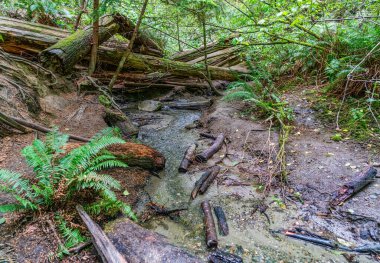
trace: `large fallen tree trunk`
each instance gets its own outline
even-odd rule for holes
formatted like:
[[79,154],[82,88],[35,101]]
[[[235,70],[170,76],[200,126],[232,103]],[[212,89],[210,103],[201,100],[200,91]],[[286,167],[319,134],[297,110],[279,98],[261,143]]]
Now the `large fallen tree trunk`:
[[202,260],[182,249],[169,243],[164,236],[143,228],[129,220],[124,218],[120,219],[108,224],[105,228],[105,230],[108,236],[120,253],[126,258],[129,263],[149,263],[153,262],[158,263],[172,263],[176,262],[187,263],[197,263],[203,262]]
[[[29,54],[35,54],[52,45],[67,36],[64,31],[57,29],[58,32],[53,32],[56,28],[44,26],[40,29],[39,27],[35,28],[38,24],[26,22],[21,22],[12,28],[12,22],[0,19],[0,33],[5,40],[0,43],[0,47],[4,48],[7,52],[22,55],[26,52]],[[175,76],[189,76],[205,78],[205,66],[201,64],[197,64],[189,65],[189,64],[151,56],[131,53],[123,70],[132,70],[142,71],[146,73],[159,71],[165,73],[169,73]],[[100,47],[99,52],[99,63],[104,65],[113,67],[117,66],[122,56],[123,52],[114,48],[104,47]],[[210,66],[211,79],[216,79],[233,81],[239,79],[239,75],[248,73],[246,70],[234,70],[229,68],[225,68]],[[59,58],[60,61],[67,61],[71,63],[71,59],[61,54]],[[6,26],[2,27],[3,22],[7,22]],[[67,56],[76,55],[71,52]],[[47,49],[52,51],[52,48]],[[64,67],[67,68],[66,64]]]

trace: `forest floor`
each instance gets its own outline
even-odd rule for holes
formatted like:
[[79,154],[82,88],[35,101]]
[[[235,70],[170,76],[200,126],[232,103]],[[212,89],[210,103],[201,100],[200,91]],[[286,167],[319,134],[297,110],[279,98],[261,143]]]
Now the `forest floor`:
[[[243,103],[231,103],[217,99],[210,108],[202,112],[164,108],[160,111],[151,113],[130,109],[125,113],[141,127],[138,139],[162,152],[167,160],[166,169],[156,177],[150,177],[149,173],[135,168],[117,172],[117,177],[131,194],[124,199],[133,204],[142,219],[147,201],[152,201],[168,208],[189,207],[176,218],[154,217],[142,222],[144,226],[164,235],[172,242],[185,247],[202,258],[206,257],[200,202],[208,198],[213,205],[221,205],[226,213],[230,228],[229,236],[220,236],[219,247],[242,256],[248,262],[344,262],[344,252],[330,250],[286,237],[281,231],[298,227],[347,245],[359,245],[371,243],[371,239],[380,238],[379,224],[380,220],[380,184],[378,179],[351,199],[331,213],[327,211],[327,205],[332,193],[367,165],[380,160],[378,149],[368,144],[347,140],[336,142],[330,139],[334,131],[317,118],[311,106],[314,98],[304,89],[288,91],[285,96],[295,110],[296,118],[287,148],[288,186],[282,186],[271,174],[278,143],[278,132],[265,122],[246,114],[248,106]],[[79,96],[75,93],[45,96],[43,103],[43,122],[57,125],[63,130],[77,135],[90,137],[106,126],[102,118],[103,108],[94,96]],[[7,223],[0,225],[0,258],[12,257],[18,262],[42,262],[57,246],[57,240],[46,225],[41,221],[26,222],[13,215],[6,215]],[[179,174],[177,170],[186,148],[193,143],[198,143],[197,152],[209,146],[212,141],[199,136],[200,131],[215,134],[224,133],[228,140],[227,146],[206,163],[195,163],[186,174]],[[0,167],[23,173],[31,172],[20,155],[20,150],[31,142],[38,134],[31,133],[4,138],[0,143]],[[203,195],[190,202],[189,197],[194,184],[203,170],[217,163],[222,169],[215,184]],[[68,258],[65,262],[96,262],[96,252],[91,248]],[[376,259],[368,255],[357,255],[351,262],[371,262]],[[273,183],[265,194],[263,189],[270,179]],[[258,207],[266,207],[265,213],[255,212]],[[0,199],[0,203],[8,202],[8,198],[3,195]],[[187,94],[189,100],[200,99]]]

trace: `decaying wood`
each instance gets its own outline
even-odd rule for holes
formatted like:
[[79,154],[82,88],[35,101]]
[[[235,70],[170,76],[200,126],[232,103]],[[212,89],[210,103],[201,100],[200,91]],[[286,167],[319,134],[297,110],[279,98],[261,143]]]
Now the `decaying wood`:
[[182,173],[186,173],[188,170],[189,165],[192,163],[194,157],[194,153],[196,149],[197,145],[196,144],[192,144],[192,145],[188,147],[178,169],[178,171]]
[[[28,128],[46,133],[52,132],[53,130],[40,125],[23,120],[15,117],[8,116],[4,114],[1,114],[0,117],[4,116],[8,119],[19,124],[19,125],[24,126]],[[83,142],[88,142],[89,140],[90,139],[74,135],[69,134],[69,138],[75,140]]]
[[[45,67],[63,74],[69,73],[75,65],[90,53],[92,45],[91,44],[93,40],[93,31],[92,26],[86,29],[77,31],[73,34],[59,41],[50,47],[42,51],[39,55],[40,60]],[[119,25],[112,19],[103,19],[102,23],[100,23],[98,30],[98,43],[101,44],[119,31]]]
[[214,154],[220,150],[224,142],[225,137],[223,133],[219,134],[212,145],[207,149],[200,154],[196,155],[196,160],[200,162],[207,162],[207,160],[211,158]]
[[211,105],[211,100],[206,100],[202,101],[179,101],[169,102],[165,102],[164,105],[169,107],[171,108],[178,109],[197,110],[208,107]]
[[195,199],[199,192],[200,187],[202,186],[205,181],[210,175],[212,171],[211,169],[209,170],[208,170],[201,175],[200,179],[197,180],[191,193],[191,198],[194,199]]
[[224,236],[228,235],[229,233],[229,229],[226,217],[224,212],[222,208],[223,207],[217,206],[214,207],[214,212],[217,219],[219,229],[219,233]]
[[203,211],[204,215],[204,224],[205,230],[206,244],[208,248],[214,248],[218,246],[218,243],[216,229],[214,220],[212,215],[211,206],[208,200],[206,200],[201,203],[201,207]]
[[125,142],[127,143],[114,145],[107,148],[110,152],[121,160],[125,162],[130,166],[135,166],[154,171],[161,170],[165,167],[165,158],[162,154],[148,146],[141,144],[130,142]]
[[207,190],[209,187],[213,182],[219,173],[220,171],[220,166],[214,166],[210,175],[208,176],[199,189],[199,193],[202,194],[204,194]]
[[92,246],[92,242],[90,241],[86,242],[85,242],[78,245],[69,249],[68,252],[71,253],[78,253],[84,249],[90,246],[91,244]]
[[123,257],[103,231],[98,224],[96,224],[84,210],[79,204],[76,208],[80,216],[87,227],[92,237],[92,241],[100,256],[103,262],[108,263],[127,263],[127,260]]
[[130,263],[172,263],[176,262],[187,263],[199,263],[204,261],[189,253],[185,250],[169,243],[165,237],[152,231],[145,229],[131,221],[125,218],[121,218],[108,224],[105,228],[108,236],[115,246],[128,261]]
[[146,206],[153,210],[156,215],[165,216],[171,216],[173,213],[177,213],[183,211],[188,210],[188,208],[184,208],[168,209],[167,208],[163,206],[153,202],[149,202]]
[[214,251],[210,253],[210,254],[208,257],[209,262],[214,263],[243,263],[243,262],[242,258],[236,255],[222,251],[218,249]]
[[372,182],[373,182],[374,178],[376,177],[377,171],[374,167],[370,166],[365,169],[365,170],[358,174],[354,180],[350,182],[343,185],[335,194],[330,203],[330,207],[331,205],[333,207],[341,204],[348,199],[360,191],[366,186]]

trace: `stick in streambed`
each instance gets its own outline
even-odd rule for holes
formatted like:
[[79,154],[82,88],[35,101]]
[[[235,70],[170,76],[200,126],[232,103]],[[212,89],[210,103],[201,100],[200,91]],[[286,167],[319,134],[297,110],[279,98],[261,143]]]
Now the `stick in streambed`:
[[211,173],[206,179],[201,186],[200,185],[199,192],[200,194],[204,194],[215,179],[220,171],[220,166],[214,166]]
[[201,203],[201,207],[203,211],[204,215],[204,223],[206,235],[206,244],[208,248],[213,248],[217,247],[218,243],[216,229],[214,220],[212,214],[211,210],[211,206],[208,200],[206,200]]
[[243,259],[240,257],[236,255],[222,251],[218,249],[214,251],[208,256],[208,261],[212,263],[243,263]]
[[226,217],[224,212],[222,208],[223,207],[217,206],[214,207],[214,212],[217,219],[219,229],[219,233],[224,236],[228,235],[229,233],[229,229]]
[[195,144],[191,144],[193,145],[189,146],[185,153],[185,154],[178,169],[178,171],[182,173],[186,173],[188,170],[188,168],[192,162],[195,150],[197,145]]
[[201,177],[196,181],[195,185],[191,194],[191,198],[194,200],[198,194],[200,188],[205,181],[210,175],[212,171],[213,170],[207,170],[207,171],[203,173]]
[[205,150],[200,154],[196,155],[196,160],[200,162],[207,162],[207,160],[211,158],[214,154],[220,150],[223,144],[225,137],[223,133],[222,133],[218,135],[211,147]]
[[356,178],[352,181],[345,184],[335,193],[335,195],[331,201],[329,205],[333,207],[343,203],[345,201],[360,191],[367,185],[373,181],[376,176],[377,172],[377,171],[374,167],[370,166],[365,169],[365,170],[358,174]]

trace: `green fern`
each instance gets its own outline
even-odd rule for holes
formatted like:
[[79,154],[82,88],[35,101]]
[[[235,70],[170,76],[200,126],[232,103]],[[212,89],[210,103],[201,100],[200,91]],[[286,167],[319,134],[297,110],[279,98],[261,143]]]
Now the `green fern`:
[[[62,134],[55,128],[51,133],[47,134],[45,142],[37,139],[31,145],[24,148],[22,153],[30,167],[32,167],[35,174],[35,183],[31,183],[29,180],[25,179],[19,174],[4,170],[0,170],[0,191],[10,193],[17,202],[14,204],[8,204],[0,206],[0,212],[12,212],[22,210],[31,210],[44,209],[53,210],[57,209],[55,197],[59,190],[65,193],[59,192],[60,202],[69,202],[78,193],[87,190],[97,194],[101,198],[97,202],[102,205],[98,206],[96,210],[97,214],[103,211],[112,213],[123,212],[132,218],[135,218],[129,206],[119,201],[114,191],[121,188],[120,184],[117,180],[110,176],[105,174],[99,174],[98,172],[106,169],[118,167],[127,167],[127,164],[119,160],[105,149],[112,145],[124,143],[117,130],[109,128],[104,130],[92,138],[90,142],[73,150],[62,157],[64,151],[64,147],[67,143],[68,139],[68,135]],[[106,203],[110,206],[106,208]]]

